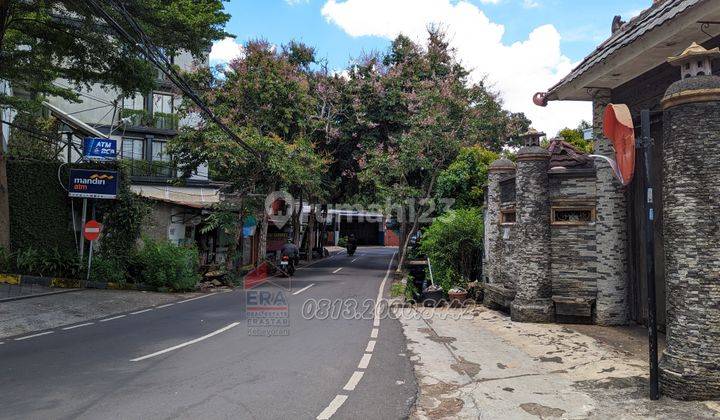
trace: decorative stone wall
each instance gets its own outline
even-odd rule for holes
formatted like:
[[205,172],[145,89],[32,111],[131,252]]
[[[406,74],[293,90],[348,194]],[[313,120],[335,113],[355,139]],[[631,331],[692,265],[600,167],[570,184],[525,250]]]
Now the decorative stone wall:
[[[596,298],[597,292],[597,260],[596,227],[594,222],[584,225],[551,225],[551,266],[550,273],[552,281],[552,296]],[[576,204],[585,202],[590,207],[595,207],[595,185],[596,181],[594,173],[577,175],[555,174],[551,174],[549,179],[550,185],[550,199],[552,205],[571,202]]]
[[[597,254],[597,283],[596,322],[601,325],[624,325],[628,323],[627,228],[626,198],[621,184],[615,177],[609,165],[603,161],[595,160],[596,174],[597,217],[596,228]],[[599,88],[594,94],[593,107],[593,129],[595,141],[594,153],[614,157],[614,152],[610,142],[603,135],[603,116],[605,108],[611,101],[611,91]]]
[[501,180],[515,172],[515,165],[511,160],[504,159],[499,159],[492,163],[489,169],[487,199],[485,234],[488,248],[487,261],[487,268],[486,272],[490,283],[501,284],[506,285],[508,280],[506,260],[509,259],[507,245],[503,239],[503,229],[500,225],[501,195],[501,191],[500,184]]
[[700,76],[676,82],[668,88],[664,100],[664,180],[663,187],[666,290],[667,294],[667,346],[660,364],[662,393],[673,398],[703,400],[720,398],[720,183],[720,78],[715,76]]
[[550,155],[548,151],[538,146],[525,146],[518,152],[516,182],[516,207],[517,215],[516,234],[518,274],[515,286],[516,294],[511,307],[511,317],[513,321],[530,322],[552,322],[554,318],[554,307],[550,298],[552,291],[550,272],[550,234],[549,219],[550,215],[548,174]]

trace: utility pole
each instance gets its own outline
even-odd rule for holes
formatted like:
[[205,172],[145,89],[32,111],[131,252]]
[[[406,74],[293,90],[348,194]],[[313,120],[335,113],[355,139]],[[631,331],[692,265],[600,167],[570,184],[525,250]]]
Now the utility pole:
[[649,360],[650,370],[650,400],[659,400],[658,363],[658,345],[657,334],[656,311],[655,269],[654,246],[654,222],[655,218],[653,200],[652,167],[652,157],[653,141],[650,135],[650,110],[641,110],[641,141],[639,147],[643,150],[644,166],[644,183],[646,198],[644,207],[646,219],[644,226],[647,296],[648,318]]

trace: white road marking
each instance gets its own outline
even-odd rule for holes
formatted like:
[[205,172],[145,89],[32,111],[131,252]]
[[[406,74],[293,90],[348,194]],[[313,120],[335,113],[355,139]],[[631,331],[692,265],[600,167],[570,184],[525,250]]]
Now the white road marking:
[[361,359],[358,365],[358,369],[367,369],[368,366],[372,355],[371,353],[365,353]]
[[402,385],[406,382],[399,380],[397,380],[396,383],[396,385]]
[[239,322],[234,322],[211,333],[201,337],[164,349],[154,353],[129,360],[132,362],[136,362],[144,360],[160,355],[194,344],[202,341],[224,332],[230,329],[235,327],[241,323]]
[[39,333],[22,337],[16,338],[15,337],[15,341],[20,341],[28,339],[46,335],[54,333],[54,331],[47,331],[45,332]]
[[[358,365],[358,369],[367,369],[374,350],[379,330],[379,320],[380,318],[379,303],[382,298],[385,285],[389,276],[393,261],[397,253],[393,253],[385,275],[379,287],[374,314],[374,327],[371,331],[371,336],[372,340],[369,341],[364,354]],[[317,417],[318,420],[326,420],[331,418],[347,399],[349,395],[338,394],[322,412]],[[343,389],[346,391],[353,391],[364,375],[364,371],[355,371],[352,375]],[[333,274],[341,270],[342,267],[334,271]],[[355,262],[356,258],[350,262]]]
[[343,390],[348,391],[353,391],[358,384],[359,382],[362,378],[364,374],[364,372],[360,371],[355,371],[347,383],[344,387]]
[[293,295],[297,295],[315,285],[314,284],[314,283],[311,284],[293,293]]
[[316,420],[326,420],[331,418],[335,413],[343,404],[347,400],[348,396],[344,395],[338,394],[325,409],[317,416]]
[[196,300],[205,298],[210,296],[214,294],[215,293],[209,293],[211,294],[207,294],[192,298],[177,302],[175,303],[180,304]]
[[174,303],[169,303],[167,304],[161,305],[157,307],[159,309],[169,307],[174,305]]
[[356,258],[352,260],[351,263],[355,262],[358,258]]
[[99,322],[105,322],[113,320],[122,318],[126,316],[127,315],[117,315],[119,316],[110,317],[112,318],[107,318],[99,320]]
[[66,327],[62,328],[62,330],[71,330],[73,329],[87,326],[95,324],[93,322],[89,322],[87,323],[82,324]]
[[152,310],[155,308],[150,308],[142,310],[141,310],[129,313],[132,315],[134,315],[144,313]]

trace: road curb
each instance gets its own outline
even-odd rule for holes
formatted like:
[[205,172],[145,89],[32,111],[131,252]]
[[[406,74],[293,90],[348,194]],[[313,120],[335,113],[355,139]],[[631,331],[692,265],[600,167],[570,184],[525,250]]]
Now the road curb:
[[27,299],[46,296],[67,293],[74,292],[84,290],[79,288],[75,288],[73,289],[65,289],[57,291],[26,295],[0,299],[0,303],[14,301]]

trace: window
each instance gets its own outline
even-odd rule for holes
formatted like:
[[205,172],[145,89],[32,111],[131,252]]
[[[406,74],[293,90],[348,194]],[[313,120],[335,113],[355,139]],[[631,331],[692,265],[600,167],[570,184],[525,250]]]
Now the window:
[[171,177],[170,155],[167,152],[167,143],[163,140],[152,140],[152,175],[156,176]]
[[171,94],[153,93],[153,112],[156,113],[170,114],[174,113],[173,95]]
[[145,140],[136,138],[126,138],[128,137],[122,139],[122,143],[121,158],[129,160],[145,160],[144,147]]
[[173,130],[177,129],[177,116],[175,115],[174,98],[172,94],[153,93],[153,124],[156,128]]
[[500,217],[500,224],[502,225],[506,225],[515,224],[516,222],[516,210],[514,209],[503,209],[505,210],[501,210]]
[[554,225],[586,225],[595,222],[596,211],[594,207],[587,206],[589,207],[553,207],[551,210],[551,223]]
[[125,98],[124,97],[122,108],[132,110],[144,110],[144,98],[141,94],[137,93],[133,95]]

